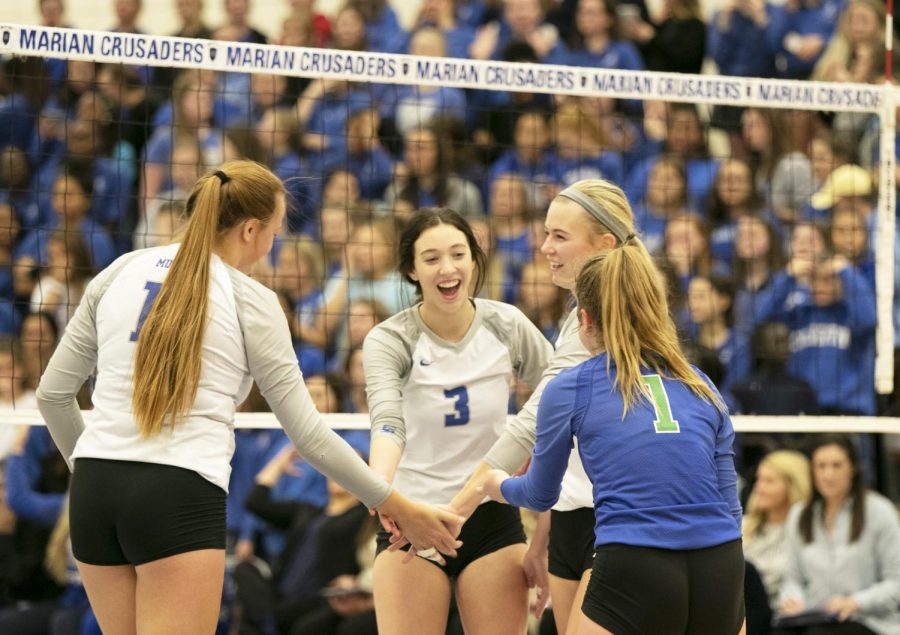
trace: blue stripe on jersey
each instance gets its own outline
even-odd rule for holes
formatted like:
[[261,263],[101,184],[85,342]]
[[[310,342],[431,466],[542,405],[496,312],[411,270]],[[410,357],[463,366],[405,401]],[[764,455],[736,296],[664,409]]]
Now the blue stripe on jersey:
[[[607,356],[602,354],[561,373],[545,387],[538,411],[537,440],[528,474],[503,482],[502,493],[511,504],[544,510],[556,503],[574,436],[578,441],[582,462],[593,484],[596,545],[616,543],[670,549],[692,549],[709,547],[740,538],[741,509],[738,501],[732,449],[734,434],[729,416],[692,393],[683,383],[665,378],[656,386],[660,408],[645,399],[630,408],[623,420],[623,399],[614,386],[617,371],[612,364],[607,374]],[[653,375],[651,369],[641,369],[644,375]],[[671,420],[678,421],[676,433]]]

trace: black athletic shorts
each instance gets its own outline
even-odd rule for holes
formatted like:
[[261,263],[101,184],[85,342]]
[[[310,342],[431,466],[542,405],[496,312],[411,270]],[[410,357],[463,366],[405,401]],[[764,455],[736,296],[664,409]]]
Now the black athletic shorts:
[[570,511],[561,511],[551,510],[551,523],[549,541],[549,573],[562,579],[580,581],[584,573],[592,568],[594,555],[595,533],[595,517],[593,508],[580,508]]
[[156,463],[80,458],[75,463],[70,496],[70,516],[71,538],[74,557],[83,563],[97,565],[138,565],[185,552],[203,549],[224,549],[226,545],[225,515],[226,497],[224,490],[191,470]]
[[594,622],[618,635],[674,634],[697,635],[737,635],[744,619],[744,562],[741,539],[704,549],[679,551],[614,544],[602,545],[596,548],[591,577],[582,606],[583,613]]
[[[445,557],[446,566],[432,563],[439,567],[451,578],[457,578],[467,566],[478,559],[512,545],[525,543],[526,539],[519,509],[505,504],[490,501],[480,505],[464,525],[459,537],[463,544],[457,551],[457,558]],[[390,545],[390,534],[380,528],[377,537],[377,554],[387,549]],[[405,546],[403,550],[408,550],[409,546]]]

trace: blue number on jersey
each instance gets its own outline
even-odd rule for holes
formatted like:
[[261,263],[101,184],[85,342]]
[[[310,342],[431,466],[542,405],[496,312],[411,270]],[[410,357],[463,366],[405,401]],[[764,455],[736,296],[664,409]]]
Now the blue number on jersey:
[[140,313],[137,326],[130,336],[130,341],[133,342],[137,341],[139,333],[153,305],[163,283],[147,281],[145,287],[148,293],[144,304]]
[[470,419],[468,394],[465,385],[444,391],[446,398],[455,400],[454,406],[455,412],[445,416],[445,426],[458,426],[467,424]]

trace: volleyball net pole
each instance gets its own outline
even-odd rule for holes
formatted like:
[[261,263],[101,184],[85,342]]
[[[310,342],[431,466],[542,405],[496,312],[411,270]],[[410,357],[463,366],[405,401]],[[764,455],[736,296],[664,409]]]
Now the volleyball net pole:
[[885,72],[884,103],[880,118],[880,158],[879,175],[877,233],[875,249],[876,257],[876,287],[877,309],[875,379],[876,391],[880,394],[891,394],[894,386],[894,343],[895,339],[893,317],[894,290],[896,286],[895,274],[896,220],[896,114],[897,96],[892,84],[893,44],[893,0],[887,0],[887,9],[885,29]]

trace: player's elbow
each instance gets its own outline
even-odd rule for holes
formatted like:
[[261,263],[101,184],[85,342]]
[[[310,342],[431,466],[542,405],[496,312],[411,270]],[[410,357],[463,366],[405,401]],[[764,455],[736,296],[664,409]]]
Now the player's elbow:
[[532,492],[529,498],[529,503],[527,506],[531,509],[538,512],[542,512],[550,510],[559,500],[561,489],[556,489],[552,491]]
[[42,414],[46,411],[62,405],[68,404],[76,396],[64,391],[54,390],[47,387],[46,382],[41,381],[35,393],[36,404]]

